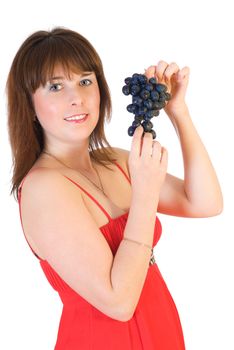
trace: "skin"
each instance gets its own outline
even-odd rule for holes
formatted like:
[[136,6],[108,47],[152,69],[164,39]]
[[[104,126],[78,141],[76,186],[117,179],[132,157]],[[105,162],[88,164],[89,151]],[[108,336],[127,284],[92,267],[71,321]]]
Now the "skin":
[[189,74],[190,72],[188,67],[179,68],[177,64],[173,62],[170,64],[164,61],[159,61],[157,65],[148,67],[144,73],[148,78],[155,77],[159,82],[167,85],[168,91],[173,95],[164,110],[172,123],[178,136],[180,143],[183,157],[184,167],[184,180],[180,179],[167,173],[160,194],[160,198],[158,207],[158,211],[170,215],[189,217],[207,217],[217,215],[221,213],[223,209],[223,199],[221,189],[215,171],[209,158],[209,156],[199,136],[191,119],[188,107],[185,100],[186,93],[189,81]]
[[[30,184],[25,189],[25,228],[32,246],[39,256],[48,261],[55,270],[75,291],[100,310],[116,320],[127,321],[131,319],[136,308],[148,269],[150,251],[145,249],[136,255],[136,244],[121,244],[114,258],[105,238],[100,233],[100,209],[95,204],[95,215],[90,209],[91,205],[85,205],[78,191],[55,171],[41,170],[39,182],[37,175],[31,180],[31,187],[35,182],[35,195],[31,197]],[[104,183],[112,202],[131,208],[125,230],[125,237],[134,236],[136,240],[152,245],[152,235],[155,225],[155,210],[164,214],[188,217],[206,217],[219,214],[222,210],[222,193],[214,170],[206,150],[191,120],[185,98],[189,77],[189,68],[180,69],[175,63],[169,64],[161,60],[156,66],[149,67],[146,71],[148,78],[155,76],[161,82],[167,84],[172,97],[165,109],[178,135],[184,162],[184,180],[167,173],[165,167],[160,165],[163,159],[163,147],[148,134],[144,136],[144,145],[140,151],[141,134],[139,128],[134,135],[131,151],[119,149],[119,158],[129,165],[129,160],[134,154],[137,179],[136,188],[146,186],[148,192],[142,190],[139,197],[124,190],[130,187],[123,175],[118,172],[114,180],[107,174]],[[98,120],[100,99],[97,83],[91,84],[88,88],[80,85],[81,79],[80,75],[74,75],[71,81],[64,80],[60,91],[55,93],[41,86],[34,94],[35,111],[46,135],[46,149],[70,166],[76,168],[91,166],[88,150],[88,139]],[[89,112],[91,116],[90,120],[82,125],[76,124],[68,124],[62,119],[66,116],[77,112]],[[145,173],[145,163],[150,170],[146,181],[141,181]],[[45,207],[40,218],[37,214],[40,210]],[[105,207],[111,209],[105,198]],[[117,209],[112,207],[112,217]],[[49,191],[50,196],[44,195]],[[143,157],[138,156],[141,151]],[[143,175],[139,177],[139,170]],[[157,189],[158,184],[163,186]],[[150,193],[152,186],[154,190]]]
[[[221,214],[223,207],[223,201],[221,189],[214,169],[204,146],[192,122],[185,99],[189,80],[189,67],[181,68],[175,63],[168,64],[164,61],[159,61],[157,65],[151,66],[146,69],[144,74],[149,78],[154,77],[161,83],[166,84],[172,97],[164,109],[173,125],[178,136],[182,151],[184,166],[184,180],[167,173],[161,189],[158,207],[159,212],[169,215],[188,217],[207,217]],[[79,74],[73,74],[71,82],[66,79],[52,82],[59,83],[57,92],[50,91],[48,86],[38,88],[33,96],[35,111],[45,133],[46,141],[45,150],[56,156],[67,165],[74,169],[85,171],[90,175],[96,176],[88,151],[88,139],[98,121],[100,98],[99,90],[96,78],[94,74],[85,78],[93,82],[88,86],[81,86],[83,79]],[[91,117],[83,124],[70,124],[64,121],[64,117],[81,112],[89,112]],[[63,71],[59,65],[55,71],[53,76],[65,76]],[[127,163],[130,151],[122,150],[121,156]]]
[[172,95],[172,99],[170,101],[164,109],[168,116],[174,115],[176,114],[178,118],[180,114],[184,114],[184,112],[187,108],[185,100],[186,93],[189,81],[189,74],[190,72],[188,67],[183,67],[185,68],[180,69],[178,65],[174,62],[170,64],[164,61],[159,61],[157,66],[152,66],[148,67],[145,73],[147,77],[156,77],[159,83],[165,84],[167,86],[168,90]]
[[[92,172],[93,167],[88,150],[88,145],[89,137],[97,124],[99,116],[100,94],[97,80],[94,72],[86,76],[83,76],[84,72],[77,74],[72,72],[71,80],[66,78],[62,67],[57,66],[52,77],[64,77],[63,79],[57,79],[52,81],[48,81],[44,87],[40,86],[35,92],[32,97],[36,115],[44,131],[45,137],[45,150],[55,156],[66,164],[74,169],[83,169]],[[85,123],[80,124],[66,122],[63,118],[76,114],[81,114],[84,113],[89,113],[89,116]],[[43,155],[44,158],[50,156]]]

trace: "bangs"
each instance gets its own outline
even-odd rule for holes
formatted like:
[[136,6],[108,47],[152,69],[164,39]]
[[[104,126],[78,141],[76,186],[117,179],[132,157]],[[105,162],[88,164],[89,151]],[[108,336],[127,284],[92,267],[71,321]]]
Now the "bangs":
[[96,73],[97,78],[101,73],[102,68],[99,60],[94,53],[94,49],[87,46],[87,43],[77,42],[77,38],[74,40],[64,40],[64,38],[54,37],[49,37],[44,40],[33,47],[25,62],[25,69],[23,69],[24,74],[23,81],[26,88],[30,93],[34,93],[35,91],[40,85],[45,86],[46,82],[54,75],[55,68],[59,66],[63,69],[66,78],[71,79],[70,73],[74,73],[79,74],[87,71]]

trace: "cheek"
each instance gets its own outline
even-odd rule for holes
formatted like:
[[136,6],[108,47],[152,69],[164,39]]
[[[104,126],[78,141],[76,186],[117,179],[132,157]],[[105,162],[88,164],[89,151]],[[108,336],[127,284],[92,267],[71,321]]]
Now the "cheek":
[[92,96],[93,105],[97,108],[99,108],[100,104],[100,95],[99,90],[95,90]]
[[50,120],[54,117],[53,116],[57,115],[59,108],[58,103],[56,103],[56,104],[49,100],[44,97],[40,97],[36,96],[34,98],[34,107],[36,114],[41,121],[45,121]]

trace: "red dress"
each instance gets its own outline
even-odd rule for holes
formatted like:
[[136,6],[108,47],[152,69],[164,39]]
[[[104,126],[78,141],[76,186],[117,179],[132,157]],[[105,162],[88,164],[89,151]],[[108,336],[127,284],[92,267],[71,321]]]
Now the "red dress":
[[[156,263],[149,266],[142,292],[133,317],[128,321],[124,322],[113,319],[103,313],[90,304],[70,287],[56,272],[49,264],[46,260],[41,259],[30,247],[37,258],[46,277],[50,284],[59,295],[63,304],[63,308],[59,325],[56,344],[54,350],[148,350],[184,350],[185,348],[182,329],[178,313],[174,302]],[[108,218],[109,222],[99,228],[106,239],[114,255],[115,254],[122,239],[128,216],[128,212],[118,217],[112,219],[102,206],[83,188],[72,180],[65,176],[69,180],[77,186],[83,191],[95,202]],[[155,247],[160,238],[162,229],[159,219],[156,216],[153,246]],[[23,228],[20,204],[21,192],[19,188],[19,208],[22,227]],[[130,180],[121,167],[115,162],[124,175],[131,184]],[[20,188],[23,184],[25,177],[21,183]]]

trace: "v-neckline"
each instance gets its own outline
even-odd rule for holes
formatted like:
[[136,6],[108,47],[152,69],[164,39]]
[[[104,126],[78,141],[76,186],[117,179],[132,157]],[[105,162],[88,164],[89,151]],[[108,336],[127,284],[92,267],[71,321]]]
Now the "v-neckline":
[[129,214],[129,208],[127,211],[122,214],[117,216],[117,217],[114,218],[110,217],[109,221],[105,224],[99,227],[99,229],[102,229],[109,225],[110,223],[122,218],[123,217],[128,216]]
[[[123,217],[129,213],[129,207],[127,210],[120,214],[116,217],[113,218],[105,209],[99,202],[95,197],[94,197],[87,191],[75,181],[65,175],[62,175],[65,177],[77,186],[87,194],[89,198],[90,198],[97,204],[104,214],[108,219],[108,222],[100,227],[101,228],[105,227],[106,226],[112,221],[116,220],[122,217]],[[114,160],[114,164],[118,167],[125,177],[130,184],[131,186],[131,182],[129,177],[128,176],[119,164],[115,161]],[[19,187],[19,193],[20,191],[22,186],[28,174],[42,167],[38,167],[29,171],[22,181]],[[109,202],[113,207],[122,211],[123,211],[123,209],[115,205],[111,199],[107,197],[109,201]]]
[[[62,175],[72,182],[77,186],[91,199],[95,202],[105,215],[108,219],[108,222],[105,224],[101,226],[101,228],[109,224],[110,222],[122,217],[128,213],[130,208],[127,209],[127,211],[125,211],[117,216],[117,217],[112,218],[111,216],[99,202],[96,198],[92,195],[84,188],[78,183],[65,175]],[[114,164],[119,168],[130,184],[132,183],[120,165],[115,161]],[[109,202],[113,207],[122,211],[123,211],[123,209],[115,205],[111,199],[107,197]]]

